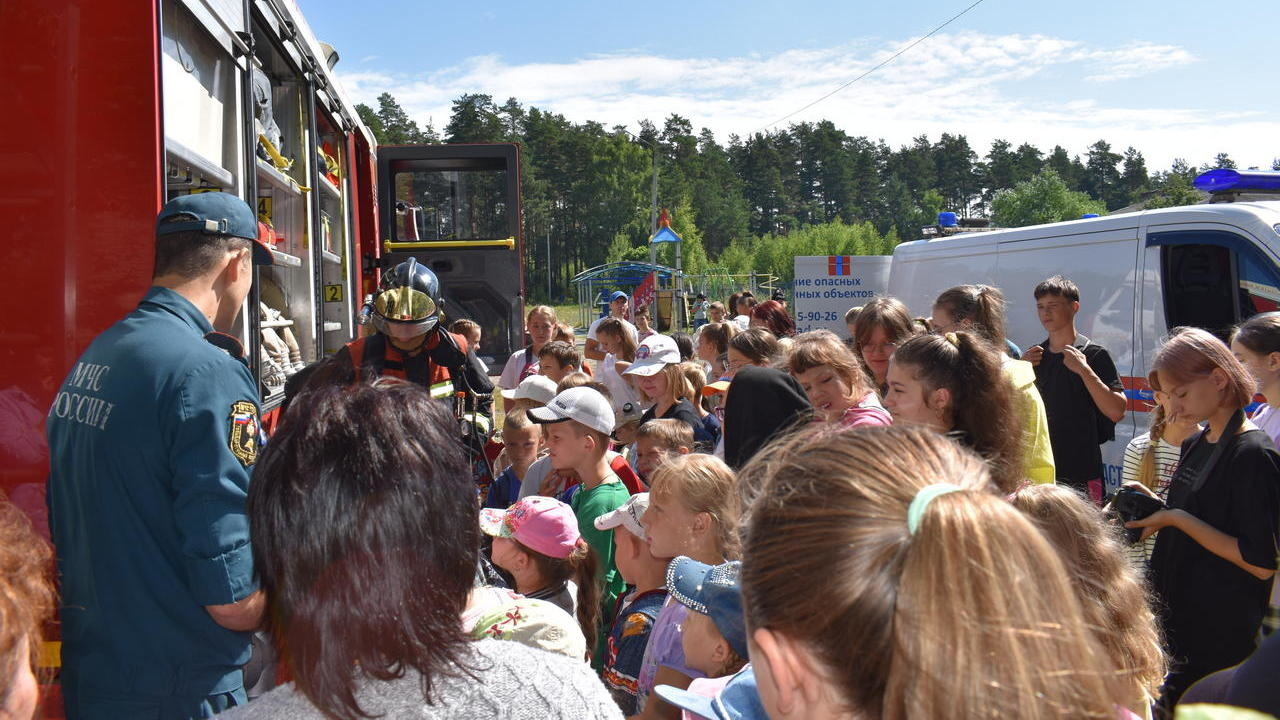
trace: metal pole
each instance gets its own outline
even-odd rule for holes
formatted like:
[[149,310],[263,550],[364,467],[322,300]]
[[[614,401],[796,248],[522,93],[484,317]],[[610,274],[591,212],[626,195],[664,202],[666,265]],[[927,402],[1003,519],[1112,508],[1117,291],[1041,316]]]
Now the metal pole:
[[[651,240],[657,229],[658,207],[658,149],[656,141],[652,144],[652,155],[653,159],[652,172],[651,195]],[[650,241],[649,254],[649,259],[650,265],[656,265],[656,245]]]

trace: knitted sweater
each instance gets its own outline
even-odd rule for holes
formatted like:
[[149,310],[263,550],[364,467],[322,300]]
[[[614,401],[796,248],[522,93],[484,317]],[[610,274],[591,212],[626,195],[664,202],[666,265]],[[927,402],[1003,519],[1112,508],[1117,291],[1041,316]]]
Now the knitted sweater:
[[[356,696],[364,712],[390,720],[408,719],[529,720],[622,720],[621,711],[586,663],[513,642],[487,639],[474,642],[464,657],[464,664],[474,669],[475,680],[463,675],[441,678],[434,684],[435,705],[427,705],[423,700],[419,676],[411,670],[401,679],[384,682],[364,681]],[[217,715],[228,720],[272,720],[276,719],[323,720],[323,714],[291,683],[271,691],[247,705]]]

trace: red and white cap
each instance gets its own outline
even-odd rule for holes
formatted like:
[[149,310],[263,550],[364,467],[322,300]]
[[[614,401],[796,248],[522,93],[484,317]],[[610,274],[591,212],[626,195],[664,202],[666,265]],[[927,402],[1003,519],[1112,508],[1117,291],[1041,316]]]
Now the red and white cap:
[[680,352],[675,340],[668,336],[656,333],[642,340],[636,352],[635,360],[623,374],[630,375],[651,376],[659,372],[667,365],[681,362]]

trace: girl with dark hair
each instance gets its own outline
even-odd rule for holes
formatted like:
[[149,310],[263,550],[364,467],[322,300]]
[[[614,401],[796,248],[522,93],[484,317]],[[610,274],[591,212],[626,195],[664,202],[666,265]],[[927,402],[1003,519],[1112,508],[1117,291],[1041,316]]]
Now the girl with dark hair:
[[1031,363],[1020,359],[1021,350],[1005,337],[1004,297],[999,289],[984,285],[963,285],[950,288],[939,295],[932,309],[932,332],[941,333],[961,331],[972,332],[1005,352],[1000,355],[1001,366],[1014,391],[1018,414],[1023,426],[1024,456],[1024,469],[1027,479],[1036,483],[1054,483],[1057,476],[1044,401],[1036,384],[1035,369]]
[[899,345],[918,332],[912,317],[904,303],[894,298],[882,296],[863,306],[854,322],[854,350],[874,379],[875,385],[883,392],[887,376],[890,358]]
[[750,327],[762,327],[770,331],[776,337],[780,339],[789,338],[795,334],[796,330],[794,322],[784,306],[779,301],[769,300],[757,305],[752,309]]
[[920,335],[907,340],[894,353],[888,372],[888,391],[884,402],[896,421],[924,425],[942,433],[951,434],[963,444],[977,451],[991,465],[991,477],[1003,493],[1014,492],[1025,480],[1022,463],[1023,442],[1010,384],[1004,378],[997,352],[985,341],[971,333],[960,332],[941,335]]
[[384,379],[345,388],[321,388],[307,394],[308,413],[295,413],[279,429],[256,465],[247,504],[256,570],[267,599],[268,629],[294,680],[225,715],[230,718],[352,718],[375,716],[438,718],[505,718],[518,706],[524,714],[547,718],[620,717],[617,707],[586,664],[515,643],[492,640],[469,641],[460,620],[474,583],[480,540],[472,482],[455,420],[445,404],[433,401],[426,389],[400,381]]
[[1256,380],[1256,389],[1267,400],[1249,419],[1280,445],[1280,387],[1280,312],[1269,312],[1253,316],[1236,328],[1231,338],[1230,346],[1233,353]]
[[[569,505],[550,497],[528,496],[505,510],[488,508],[480,510],[480,526],[483,532],[493,537],[492,560],[495,565],[511,574],[515,582],[515,591],[526,597],[551,602],[577,618],[584,638],[595,638],[600,624],[600,589],[596,579],[599,563],[596,555],[579,533],[575,516]],[[570,581],[576,586],[576,593],[571,590]]]
[[1170,414],[1206,424],[1206,429],[1183,443],[1182,457],[1171,481],[1165,508],[1125,526],[1147,528],[1143,539],[1158,531],[1150,568],[1151,583],[1163,609],[1163,623],[1170,656],[1176,660],[1161,697],[1161,705],[1171,709],[1183,692],[1199,678],[1242,661],[1254,651],[1276,567],[1280,500],[1280,457],[1271,438],[1244,417],[1243,408],[1250,402],[1257,383],[1225,344],[1203,329],[1177,329],[1158,351],[1147,379],[1152,389],[1167,393]]

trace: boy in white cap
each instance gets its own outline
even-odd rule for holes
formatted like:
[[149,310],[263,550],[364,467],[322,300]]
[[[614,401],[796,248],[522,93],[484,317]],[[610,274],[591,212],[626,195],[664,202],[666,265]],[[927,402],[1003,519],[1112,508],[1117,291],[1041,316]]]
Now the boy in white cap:
[[[614,413],[610,401],[597,390],[586,386],[562,390],[547,406],[526,411],[529,419],[543,426],[543,435],[552,467],[557,470],[575,470],[580,478],[580,488],[569,503],[577,518],[581,535],[597,554],[601,569],[601,617],[612,618],[618,597],[626,587],[614,560],[615,547],[612,532],[595,529],[594,519],[620,507],[629,499],[630,493],[612,469],[608,460],[609,438],[614,429]],[[592,663],[598,669],[602,666],[607,632],[601,631]]]
[[648,549],[644,529],[639,520],[648,508],[648,493],[634,494],[622,507],[596,518],[593,524],[598,530],[612,530],[615,546],[615,560],[623,579],[635,589],[619,601],[620,610],[613,621],[608,640],[602,678],[624,715],[633,715],[636,711],[638,676],[653,625],[667,595],[665,576],[667,560],[652,557]]
[[544,375],[531,375],[520,382],[516,388],[501,391],[504,402],[504,409],[509,412],[528,409],[545,405],[550,402],[556,393],[556,381]]

